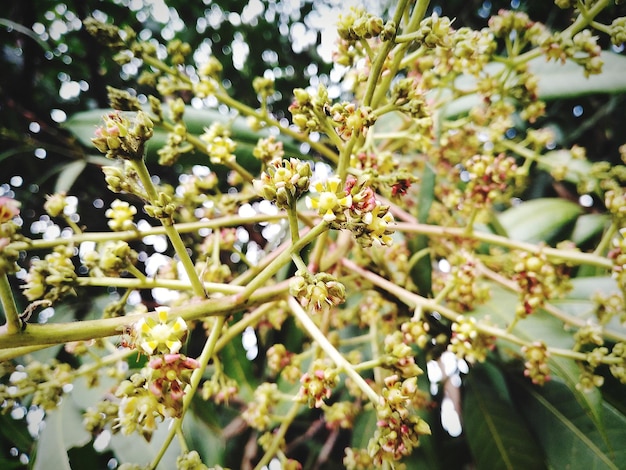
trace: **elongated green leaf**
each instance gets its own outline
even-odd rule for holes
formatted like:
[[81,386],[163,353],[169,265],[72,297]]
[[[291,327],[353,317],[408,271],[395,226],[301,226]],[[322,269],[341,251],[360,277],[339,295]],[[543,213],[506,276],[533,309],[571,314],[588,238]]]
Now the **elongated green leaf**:
[[373,436],[376,429],[376,425],[377,419],[375,410],[367,410],[356,417],[352,435],[351,447],[364,449],[367,448],[370,438]]
[[[429,238],[423,235],[419,235],[409,241],[409,245],[413,257],[418,256],[417,261],[413,263],[413,259],[410,260],[411,266],[410,273],[412,281],[418,288],[421,295],[428,296],[432,295],[432,262],[430,254],[423,251],[428,248],[430,242]],[[428,164],[424,169],[420,183],[420,190],[418,200],[418,221],[426,224],[430,211],[434,198],[436,175],[433,169]]]
[[58,409],[48,412],[45,419],[45,426],[39,438],[34,470],[46,470],[50,469],[61,470],[72,470],[67,452],[71,447],[81,447],[87,444],[91,439],[91,435],[84,430],[81,411],[71,399],[64,399]]
[[571,151],[567,149],[561,149],[546,153],[538,158],[538,166],[539,168],[549,172],[552,168],[557,167],[567,168],[563,179],[576,184],[580,182],[584,176],[588,176],[591,169],[592,164],[587,160],[573,157]]
[[[539,310],[516,324],[513,333],[518,337],[528,342],[537,341],[542,341],[553,347],[568,349],[575,343],[572,334],[563,328],[563,323],[543,310]],[[580,369],[576,362],[570,359],[555,356],[551,356],[548,362],[552,375],[561,379],[567,386],[579,404],[590,418],[594,420],[599,430],[603,432],[604,426],[602,419],[601,402],[600,393],[596,390],[586,392],[576,389],[576,385],[579,381]],[[478,307],[472,314],[478,319],[487,320],[505,329],[513,320],[515,316],[515,307],[518,301],[517,295],[496,284],[490,284],[491,298],[487,303]],[[498,344],[503,353],[509,352],[512,357],[521,357],[520,347],[500,340]]]
[[581,66],[569,60],[564,64],[554,61],[548,62],[542,57],[533,60],[529,63],[530,71],[539,77],[539,97],[544,100],[548,100],[597,93],[618,93],[626,91],[626,56],[602,50],[601,58],[604,63],[602,73],[585,77]]
[[465,398],[463,404],[464,431],[475,460],[476,468],[489,470],[502,469],[538,469],[545,468],[543,453],[529,431],[525,422],[508,398],[508,393],[500,389],[496,382],[504,382],[501,373],[493,366],[485,364],[472,369],[465,382]]
[[606,432],[602,432],[577,401],[573,394],[564,384],[554,380],[541,387],[534,387],[522,381],[515,381],[511,388],[519,407],[524,410],[524,417],[543,448],[549,463],[555,469],[577,468],[592,469],[622,469],[626,458],[626,422],[625,418],[614,409],[604,405],[603,412],[608,415]]
[[57,179],[55,186],[55,192],[68,192],[76,181],[87,165],[87,162],[84,160],[78,160],[67,164],[60,173]]
[[250,359],[246,356],[246,352],[240,340],[232,341],[222,349],[221,354],[224,370],[227,376],[235,380],[239,387],[239,396],[244,400],[249,401],[253,399],[254,391],[258,385],[254,379],[253,365]]
[[545,242],[549,244],[555,243],[569,237],[577,218],[583,211],[578,205],[564,199],[552,198],[541,198],[523,202],[505,211],[499,215],[499,221],[512,239],[532,243]]

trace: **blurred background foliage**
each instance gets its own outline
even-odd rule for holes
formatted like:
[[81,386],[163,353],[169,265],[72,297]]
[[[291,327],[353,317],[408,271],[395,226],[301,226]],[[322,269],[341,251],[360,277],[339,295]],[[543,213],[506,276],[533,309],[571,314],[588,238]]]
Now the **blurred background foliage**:
[[[0,17],[0,194],[21,200],[25,235],[37,236],[52,223],[42,210],[46,195],[62,189],[76,196],[82,223],[94,231],[107,230],[105,212],[116,195],[107,190],[100,168],[104,160],[78,141],[63,124],[77,112],[108,107],[106,85],[120,88],[133,87],[137,76],[137,64],[131,63],[121,69],[112,59],[110,54],[82,28],[82,20],[91,15],[134,28],[144,39],[153,38],[162,44],[176,37],[189,43],[198,54],[213,54],[224,65],[223,80],[233,97],[254,107],[258,101],[251,85],[254,77],[269,74],[275,77],[277,93],[273,98],[272,111],[280,118],[289,118],[288,108],[293,88],[324,83],[330,88],[338,83],[340,71],[332,66],[327,49],[319,48],[319,44],[331,45],[337,13],[347,5],[340,0],[212,0],[196,1],[168,0],[166,4],[156,0],[85,0],[63,1],[39,0],[5,0]],[[586,148],[590,161],[619,161],[618,147],[624,143],[623,131],[626,120],[626,94],[595,94],[554,101],[536,127],[551,126],[556,132],[559,147],[577,144]],[[489,17],[502,8],[526,11],[532,19],[554,28],[565,28],[571,16],[549,1],[449,0],[445,2],[431,2],[430,10],[455,19],[455,26],[485,27]],[[25,451],[31,443],[25,422],[3,418],[0,427],[4,444],[0,448],[3,463],[22,468],[12,454],[14,446]],[[534,198],[557,195],[578,199],[576,192],[565,183],[556,184],[548,173],[539,172],[525,195]],[[447,468],[460,468],[467,459],[467,451],[462,441],[445,441],[445,433],[432,422],[436,435],[444,440],[440,448],[450,447],[453,451],[445,454]],[[91,444],[77,442],[72,460],[88,462],[93,467]],[[155,172],[175,185],[181,167],[160,168]],[[394,5],[392,0],[364,2],[374,13],[381,13]],[[625,5],[611,7],[605,14],[612,18],[626,14]],[[606,37],[600,37],[601,47],[623,54],[623,47],[611,47]],[[200,436],[206,423],[198,421],[189,424]],[[221,428],[232,416],[218,418],[214,425]],[[334,98],[340,97],[343,91],[335,85]],[[111,455],[105,454],[99,457],[105,464]],[[209,411],[196,410],[210,420]],[[209,453],[213,442],[203,442]],[[70,316],[80,317],[79,307]]]

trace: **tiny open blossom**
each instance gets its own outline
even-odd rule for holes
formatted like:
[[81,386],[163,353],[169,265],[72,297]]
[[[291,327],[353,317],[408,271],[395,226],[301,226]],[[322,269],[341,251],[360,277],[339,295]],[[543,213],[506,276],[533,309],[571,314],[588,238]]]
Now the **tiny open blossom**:
[[340,177],[331,177],[324,183],[318,182],[313,186],[313,190],[318,193],[318,197],[306,197],[306,203],[309,208],[316,209],[326,222],[332,222],[336,220],[341,213],[342,217],[344,210],[352,206],[352,198],[343,188]]
[[175,354],[179,352],[187,333],[187,326],[184,320],[180,316],[168,321],[168,308],[162,307],[157,307],[158,321],[150,317],[144,319],[140,319],[134,326],[136,333],[136,344],[139,349],[149,355],[156,353],[164,353]]

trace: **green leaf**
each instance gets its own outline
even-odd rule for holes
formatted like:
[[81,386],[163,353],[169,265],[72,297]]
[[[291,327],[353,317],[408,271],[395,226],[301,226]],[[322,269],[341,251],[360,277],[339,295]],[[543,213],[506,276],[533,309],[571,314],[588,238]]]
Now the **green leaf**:
[[[419,235],[409,240],[409,245],[412,256],[418,256],[417,262],[410,261],[410,275],[413,282],[418,288],[421,295],[428,296],[432,295],[432,263],[430,253],[424,254],[423,250],[429,248],[430,238],[424,235]],[[427,222],[432,204],[435,198],[434,193],[436,181],[436,176],[435,172],[430,165],[426,165],[420,180],[420,190],[418,198],[418,220],[421,224]]]
[[495,366],[485,364],[473,368],[465,382],[465,396],[463,406],[464,431],[475,460],[476,468],[489,470],[500,469],[536,469],[545,468],[541,450],[530,433],[524,421],[509,399],[508,393],[500,384],[504,383],[503,376]]
[[246,355],[246,350],[244,349],[240,338],[238,337],[233,341],[229,342],[222,350],[220,354],[222,359],[224,370],[227,376],[235,380],[239,386],[239,396],[247,402],[253,400],[254,391],[258,385],[254,379],[253,364],[251,360]]
[[571,240],[579,247],[590,241],[601,234],[610,221],[610,217],[606,214],[592,213],[594,214],[584,214],[577,218],[571,237]]
[[515,240],[533,243],[545,242],[551,244],[564,240],[571,235],[571,230],[582,210],[578,205],[566,200],[558,198],[541,198],[523,202],[503,212],[498,216],[500,224],[504,227],[510,237]]
[[358,415],[355,420],[350,447],[362,449],[366,449],[371,437],[373,436],[376,429],[377,418],[375,410],[367,410]]
[[87,165],[86,160],[77,160],[65,165],[58,177],[55,186],[55,193],[68,192],[76,181]]
[[623,464],[626,460],[626,418],[608,405],[603,404],[603,412],[607,420],[606,431],[599,429],[595,421],[590,418],[571,392],[564,384],[556,380],[549,382],[543,387],[534,387],[520,380],[515,380],[510,387],[520,409],[524,410],[523,415],[536,438],[543,448],[548,462],[552,468],[559,469],[573,468],[574,463],[576,468],[595,469],[616,469],[623,468]]
[[188,446],[198,452],[203,462],[207,465],[211,467],[224,464],[225,442],[223,438],[216,432],[215,428],[212,428],[199,418],[193,412],[187,413],[183,425],[183,433],[186,438]]
[[541,100],[549,100],[598,93],[620,93],[626,91],[626,57],[607,51],[601,51],[601,58],[604,63],[601,73],[585,77],[582,67],[572,61],[568,60],[563,64],[553,61],[548,62],[543,56],[529,61],[530,71],[538,76],[539,80],[538,89]]
[[91,436],[84,428],[82,421],[83,420],[81,411],[71,399],[63,399],[60,405],[57,409],[48,412],[45,419],[45,425],[39,437],[36,459],[34,465],[34,470],[45,470],[53,468],[57,470],[72,470],[67,452],[71,447],[81,447],[90,442]]

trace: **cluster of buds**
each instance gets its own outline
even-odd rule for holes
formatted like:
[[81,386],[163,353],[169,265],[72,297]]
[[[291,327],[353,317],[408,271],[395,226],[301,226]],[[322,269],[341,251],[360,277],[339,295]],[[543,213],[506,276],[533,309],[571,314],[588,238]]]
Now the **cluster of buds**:
[[26,365],[17,365],[14,370],[9,376],[8,385],[0,384],[0,411],[7,411],[19,403],[22,398],[32,394],[31,405],[40,407],[47,411],[53,410],[59,405],[64,393],[64,387],[71,383],[74,378],[71,366],[66,363],[60,363],[55,360],[50,363],[42,363],[34,360]]
[[110,209],[105,212],[105,216],[110,219],[107,223],[111,230],[116,231],[124,231],[136,229],[133,218],[137,211],[136,206],[131,206],[128,202],[117,199],[111,203]]
[[623,225],[626,221],[626,189],[619,187],[615,187],[606,191],[604,198],[605,206],[617,223]]
[[327,429],[350,429],[354,426],[354,421],[360,410],[360,408],[356,403],[349,401],[340,401],[324,408],[324,417]]
[[475,207],[488,207],[501,196],[506,189],[510,182],[515,176],[517,168],[513,158],[507,157],[502,153],[497,156],[489,155],[476,155],[467,162],[466,167],[467,175],[469,179],[465,188],[465,198],[466,204]]
[[397,81],[393,86],[391,90],[390,100],[401,110],[409,115],[414,119],[420,121],[421,127],[430,128],[433,124],[431,113],[427,105],[424,97],[424,93],[420,88],[418,82],[413,78],[404,78]]
[[360,449],[356,448],[346,447],[345,450],[345,455],[343,459],[343,463],[347,470],[364,470],[369,469],[374,467],[373,460],[366,449]]
[[612,375],[619,380],[622,384],[626,384],[626,343],[622,342],[617,342],[614,346],[611,352],[611,356],[619,360],[610,365],[609,369]]
[[224,164],[234,162],[236,158],[234,153],[237,146],[235,142],[230,137],[230,131],[218,122],[214,122],[210,127],[204,129],[205,132],[200,136],[200,139],[207,144],[206,150],[212,163],[217,164]]
[[128,160],[139,160],[143,159],[145,146],[146,142],[153,136],[153,130],[154,124],[144,112],[140,111],[136,112],[132,120],[120,112],[116,111],[103,116],[104,125],[96,129],[95,136],[92,140],[93,144],[100,152],[105,153],[106,157],[111,159],[120,158]]
[[614,19],[609,28],[609,33],[611,38],[611,42],[615,45],[618,46],[626,42],[626,17],[619,17]]
[[365,136],[369,128],[374,125],[377,117],[373,112],[371,108],[366,106],[358,107],[353,103],[343,102],[334,104],[327,110],[337,133],[342,139],[347,140],[351,138],[355,132]]
[[613,261],[612,273],[623,293],[626,293],[626,228],[622,228],[617,236],[612,241],[613,248],[609,251],[608,256]]
[[337,386],[339,380],[338,373],[335,369],[330,368],[329,364],[322,360],[315,360],[311,367],[312,372],[303,374],[300,379],[301,387],[295,399],[302,403],[307,403],[310,408],[322,408],[325,404],[325,400],[330,398],[333,388]]
[[120,240],[121,241],[108,241],[103,244],[99,251],[91,251],[84,254],[83,261],[93,274],[98,275],[103,274],[107,276],[118,276],[125,270],[133,268],[138,256],[137,252],[131,249],[128,243]]
[[214,374],[211,379],[204,382],[202,388],[201,392],[203,400],[211,400],[218,404],[224,403],[228,404],[230,400],[236,397],[239,391],[238,383],[233,379],[220,372]]
[[[446,296],[446,302],[454,309],[462,312],[472,310],[477,303],[481,303],[488,299],[489,293],[488,288],[477,283],[479,275],[477,262],[473,255],[465,249],[462,249],[452,257],[452,267],[450,271],[449,278],[444,279],[447,286],[453,286]],[[456,264],[457,260],[461,264]]]
[[329,100],[327,89],[322,85],[320,85],[315,96],[303,89],[299,88],[294,89],[294,100],[289,107],[292,117],[293,124],[298,127],[301,132],[307,133],[321,131],[323,128],[322,122],[326,119],[326,110],[328,106]]
[[497,46],[492,32],[486,29],[478,31],[466,27],[462,27],[454,32],[452,39],[452,47],[449,49],[440,49],[439,55],[450,55],[449,65],[451,65],[454,72],[459,73],[471,74],[478,76],[484,71],[487,64],[492,58]]
[[164,354],[156,356],[150,359],[147,368],[150,375],[148,383],[148,388],[159,400],[171,402],[181,402],[184,395],[184,388],[190,381],[192,371],[200,366],[198,361],[192,358],[189,358],[179,353],[173,354]]
[[363,8],[358,8],[352,7],[347,14],[340,14],[337,24],[337,33],[340,38],[347,41],[356,41],[362,39],[368,39],[378,36],[383,30],[384,24],[382,19],[369,13]]
[[619,319],[620,323],[626,323],[626,305],[624,299],[624,294],[621,292],[614,292],[607,295],[606,296],[599,292],[593,295],[592,299],[595,305],[595,314],[600,324],[606,324],[616,317]]
[[547,32],[545,26],[540,23],[531,21],[528,15],[521,11],[502,10],[498,10],[498,14],[491,17],[488,23],[489,28],[497,38],[509,38],[512,33],[525,43],[538,44],[545,39]]
[[253,184],[255,189],[258,194],[267,200],[275,202],[278,207],[284,209],[292,207],[297,199],[308,189],[312,172],[310,164],[294,158],[286,159],[277,158],[272,160],[267,164],[267,168],[261,175],[260,179],[254,179]]
[[423,370],[415,363],[415,354],[411,347],[403,341],[405,335],[400,331],[395,331],[385,337],[384,344],[384,352],[385,354],[382,358],[382,362],[385,367],[391,368],[394,372],[398,373],[400,377],[407,378],[416,377],[423,374]]
[[247,407],[241,415],[248,425],[260,431],[266,430],[272,423],[271,413],[278,400],[279,391],[276,383],[270,383],[266,382],[257,387],[254,393],[254,399],[249,402]]
[[43,260],[39,259],[33,260],[26,278],[26,283],[23,287],[25,296],[31,301],[42,299],[46,299],[53,303],[69,294],[75,294],[74,287],[77,277],[72,259],[75,249],[71,246],[63,246],[61,245],[56,247],[52,253],[47,254]]
[[109,425],[113,424],[119,412],[119,404],[114,400],[104,400],[98,401],[94,407],[89,407],[83,414],[83,425],[86,431],[94,435],[98,435]]
[[268,137],[259,139],[253,150],[253,156],[258,159],[266,165],[267,165],[274,160],[281,160],[284,156],[284,149],[283,142],[276,140],[275,136],[271,135]]
[[260,99],[262,103],[275,93],[274,80],[273,78],[265,77],[254,77],[252,84],[253,88]]
[[13,272],[17,270],[17,261],[19,257],[19,252],[11,247],[11,243],[18,237],[19,226],[13,221],[19,214],[19,202],[11,198],[2,196],[0,199],[0,273]]
[[57,217],[63,215],[64,211],[68,204],[67,200],[67,196],[65,192],[61,193],[57,193],[50,195],[46,195],[46,201],[44,204],[44,210],[52,217]]
[[427,423],[411,411],[411,398],[417,391],[417,381],[415,377],[401,381],[397,375],[392,375],[384,379],[385,386],[379,403],[376,407],[377,421],[377,428],[375,433],[368,443],[368,452],[376,467],[380,467],[383,462],[391,463],[411,454],[414,448],[419,445],[419,436],[430,434],[430,429]]
[[538,341],[531,345],[522,347],[522,352],[525,358],[524,367],[525,365],[524,375],[530,378],[534,384],[540,385],[544,385],[546,381],[550,380],[550,370],[548,364],[549,352],[545,343]]
[[440,17],[434,13],[431,16],[426,18],[421,21],[419,28],[416,33],[417,36],[415,40],[418,44],[422,44],[430,48],[440,46],[445,48],[450,47],[452,34],[451,21],[448,17]]
[[169,408],[162,404],[154,394],[147,389],[148,380],[144,375],[138,373],[132,375],[129,380],[122,381],[118,386],[115,394],[120,400],[118,406],[118,414],[113,427],[113,432],[120,431],[124,435],[128,435],[138,432],[149,442],[159,423],[166,418],[176,416],[182,408]]
[[453,322],[451,327],[452,333],[448,347],[449,351],[454,353],[458,357],[463,359],[472,364],[476,362],[484,362],[489,351],[492,350],[495,344],[495,338],[484,334],[479,331],[474,317],[466,317],[460,315],[455,322]]
[[172,130],[167,135],[167,139],[165,143],[157,152],[159,156],[159,165],[170,166],[177,162],[183,154],[191,152],[194,148],[192,144],[187,140],[188,136],[188,130],[182,118],[185,110],[185,106],[184,102],[181,98],[177,98],[170,103],[170,116],[174,124]]
[[298,271],[295,276],[290,285],[290,294],[297,298],[303,307],[310,306],[313,311],[318,312],[324,311],[345,301],[345,286],[334,276],[328,273],[323,272],[312,274],[307,271]]
[[[211,470],[202,461],[200,456],[198,452],[194,450],[184,453],[176,458],[176,470]],[[213,470],[217,470],[219,469],[214,467]]]
[[544,53],[549,60],[556,60],[565,63],[567,59],[571,60],[584,68],[584,73],[587,77],[592,74],[599,74],[602,70],[603,62],[601,56],[601,48],[597,43],[597,37],[593,36],[590,30],[585,29],[578,33],[573,38],[556,33],[545,38],[541,44]]
[[145,204],[144,209],[147,214],[152,217],[166,221],[169,220],[173,220],[174,215],[178,209],[178,204],[171,195],[164,191],[160,191],[157,196],[157,199],[150,204]]
[[536,309],[541,308],[548,299],[552,298],[557,291],[557,272],[554,266],[548,261],[546,256],[542,252],[534,254],[526,252],[519,252],[513,268],[514,272],[513,279],[519,284],[521,301],[516,310],[516,315],[522,318],[534,312]]
[[301,363],[300,357],[294,353],[287,350],[283,344],[277,343],[272,346],[268,349],[266,354],[267,360],[267,365],[272,374],[280,374],[282,378],[290,382],[295,382],[301,375],[300,369]]
[[428,323],[422,320],[415,319],[415,318],[401,324],[401,331],[403,335],[403,341],[409,344],[414,344],[423,349],[432,337],[429,335],[430,327]]

